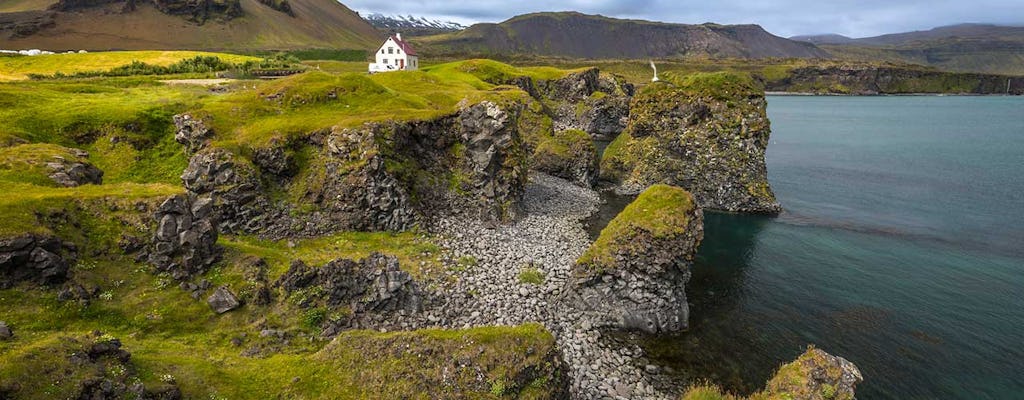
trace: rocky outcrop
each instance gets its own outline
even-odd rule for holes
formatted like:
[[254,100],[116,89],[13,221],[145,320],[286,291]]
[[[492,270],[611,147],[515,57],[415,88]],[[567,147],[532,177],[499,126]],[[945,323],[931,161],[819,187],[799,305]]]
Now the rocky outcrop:
[[263,231],[267,226],[281,221],[271,208],[255,167],[229,151],[217,148],[205,148],[192,156],[187,167],[181,177],[184,187],[194,197],[209,198],[209,204],[220,231],[227,233],[251,233]]
[[221,250],[216,243],[218,235],[217,222],[213,207],[213,200],[209,197],[199,197],[192,195],[178,195],[168,199],[162,203],[154,215],[157,225],[151,245],[149,260],[159,271],[168,272],[175,279],[183,280],[205,272],[211,266],[221,258]]
[[239,0],[151,0],[154,5],[162,12],[166,14],[184,16],[193,22],[202,23],[209,19],[227,20],[242,16],[243,12]]
[[48,383],[44,385],[9,379],[0,380],[0,395],[10,396],[5,398],[51,398],[55,392],[62,393],[61,398],[84,399],[120,399],[175,400],[183,398],[181,392],[172,378],[153,383],[143,383],[133,362],[131,353],[124,349],[121,340],[97,331],[90,334],[78,336],[63,336],[51,341],[43,341],[41,345],[34,345],[33,351],[8,358],[23,370],[32,373],[31,378]]
[[263,4],[275,10],[282,12],[291,16],[294,16],[294,13],[288,0],[258,0]]
[[[489,221],[502,221],[514,218],[526,178],[524,149],[518,133],[518,108],[504,108],[491,101],[465,106],[457,113],[426,121],[371,123],[358,128],[336,128],[311,132],[308,137],[289,141],[274,139],[254,150],[252,162],[227,150],[208,146],[194,154],[182,176],[184,187],[193,195],[211,198],[222,232],[259,234],[272,237],[319,235],[342,230],[379,231],[398,231],[410,229],[424,216],[456,210],[471,213]],[[182,116],[179,132],[189,139],[204,131]],[[271,200],[266,193],[281,190],[290,193],[286,201]],[[300,172],[295,160],[296,151],[304,151],[307,159]],[[182,140],[187,146],[195,141]]]
[[843,358],[831,355],[810,345],[807,351],[793,362],[782,366],[776,374],[768,383],[764,392],[770,398],[787,398],[813,400],[850,400],[855,399],[855,387],[864,380],[857,366]]
[[518,114],[503,109],[493,102],[487,101],[461,109],[458,118],[458,133],[465,144],[464,160],[457,160],[458,164],[468,167],[469,180],[462,182],[461,189],[470,191],[473,197],[481,200],[480,204],[484,219],[503,220],[514,218],[518,204],[521,199],[526,178],[526,174],[520,140],[516,127],[515,120]]
[[598,327],[642,331],[650,333],[673,332],[688,329],[688,307],[684,287],[690,276],[689,268],[703,235],[703,215],[692,195],[680,188],[663,185],[655,185],[645,191],[610,222],[590,248],[578,259],[572,270],[572,278],[565,289],[567,305],[579,310],[591,326]]
[[9,32],[10,39],[16,39],[29,37],[43,30],[56,26],[56,16],[54,12],[50,11],[24,11],[26,12],[0,13],[0,32]]
[[69,149],[76,156],[76,160],[70,160],[62,156],[53,156],[52,161],[45,163],[50,172],[49,177],[60,186],[67,187],[74,187],[86,184],[102,184],[103,171],[84,160],[90,155],[86,152],[78,149]]
[[293,261],[288,271],[274,283],[274,287],[281,289],[286,297],[301,293],[296,303],[301,307],[306,308],[321,306],[331,309],[346,308],[352,313],[344,320],[324,321],[324,334],[330,336],[344,329],[385,319],[386,315],[418,313],[423,307],[423,295],[417,284],[408,273],[400,269],[397,258],[374,253],[360,261],[342,259],[334,260],[319,268],[313,268],[298,260]]
[[633,86],[620,77],[600,73],[595,67],[580,72],[572,73],[562,78],[548,81],[538,81],[537,86],[538,98],[555,103],[552,110],[553,130],[558,131],[572,129],[581,130],[600,140],[610,140],[622,132],[626,125],[629,113],[629,102],[634,93]]
[[749,76],[725,73],[691,75],[682,79],[650,85],[635,97],[631,106],[629,126],[605,151],[601,164],[601,178],[619,183],[624,191],[636,193],[651,185],[661,183],[679,186],[691,192],[703,208],[733,212],[776,213],[782,210],[768,184],[765,162],[765,151],[769,141],[770,128],[763,91],[757,87]]
[[533,168],[546,173],[569,180],[582,186],[589,187],[595,183],[598,175],[598,160],[595,146],[589,135],[582,131],[576,130],[568,130],[555,133],[552,137],[542,139],[534,151],[533,162]]
[[241,303],[234,293],[229,290],[226,286],[220,286],[207,300],[207,302],[213,311],[218,314],[222,314],[235,309],[241,306]]
[[630,97],[599,95],[590,97],[584,102],[582,110],[577,117],[579,129],[590,134],[594,139],[610,141],[623,132],[628,122]]
[[[140,4],[149,3],[165,14],[182,16],[193,22],[203,23],[210,19],[229,20],[243,15],[243,11],[239,0],[61,0],[51,6],[50,9],[63,12],[78,11],[96,7],[112,5],[118,8],[114,11],[127,12],[134,11]],[[260,0],[265,2],[276,3],[284,2],[287,7],[287,0]]]
[[0,289],[9,288],[20,282],[28,281],[40,284],[55,284],[67,280],[70,265],[74,263],[76,258],[77,248],[73,243],[63,241],[55,237],[31,234],[16,237],[0,239]]
[[190,114],[179,114],[172,117],[175,128],[175,140],[184,146],[189,153],[193,153],[201,149],[206,146],[207,139],[213,135],[213,131],[207,126],[207,122],[200,118],[196,118]]

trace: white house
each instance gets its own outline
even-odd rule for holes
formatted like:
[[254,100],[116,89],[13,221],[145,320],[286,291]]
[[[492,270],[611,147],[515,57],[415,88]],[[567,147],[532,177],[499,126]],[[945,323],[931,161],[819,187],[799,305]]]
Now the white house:
[[388,38],[375,53],[375,63],[369,64],[369,71],[370,73],[418,69],[418,58],[417,54],[410,44],[402,40],[401,34],[397,33]]

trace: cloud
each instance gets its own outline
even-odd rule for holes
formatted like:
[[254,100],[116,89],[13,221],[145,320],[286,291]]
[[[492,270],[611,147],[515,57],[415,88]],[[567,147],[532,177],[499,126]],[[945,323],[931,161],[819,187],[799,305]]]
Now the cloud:
[[499,22],[520,14],[544,11],[575,11],[621,18],[632,18],[681,23],[696,23],[713,22],[726,24],[755,23],[780,36],[821,33],[837,33],[855,37],[860,37],[922,29],[967,22],[981,22],[1005,24],[1024,24],[1024,1],[1018,0],[780,0],[769,1],[759,0],[680,1],[664,0],[587,0],[547,1],[525,0],[511,2],[504,0],[393,0],[389,1],[369,0],[342,0],[347,6],[362,12],[424,16],[469,24],[479,22]]

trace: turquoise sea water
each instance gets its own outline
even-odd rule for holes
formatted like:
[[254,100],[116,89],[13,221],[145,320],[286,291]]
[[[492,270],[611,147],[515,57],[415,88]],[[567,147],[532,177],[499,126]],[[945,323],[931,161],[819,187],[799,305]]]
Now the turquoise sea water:
[[767,104],[773,132],[767,155],[770,183],[786,212],[775,218],[707,213],[706,234],[688,288],[691,304],[691,330],[682,336],[660,339],[649,345],[656,362],[685,372],[686,378],[708,380],[743,394],[761,388],[777,366],[798,356],[808,342],[857,363],[866,379],[857,392],[861,399],[1024,399],[1024,97],[772,97]]

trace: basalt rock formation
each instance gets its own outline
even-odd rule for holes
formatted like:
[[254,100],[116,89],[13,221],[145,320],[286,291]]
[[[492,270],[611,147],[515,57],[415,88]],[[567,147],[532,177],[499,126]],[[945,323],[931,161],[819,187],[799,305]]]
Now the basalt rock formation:
[[408,273],[400,269],[397,257],[374,253],[360,261],[344,259],[334,260],[318,268],[311,268],[301,261],[293,261],[288,271],[274,283],[274,287],[280,288],[285,297],[296,295],[298,307],[308,308],[322,306],[332,310],[347,309],[348,317],[340,320],[323,321],[324,336],[332,336],[344,329],[380,321],[391,315],[407,315],[419,312],[423,307],[423,295],[418,285]]
[[77,254],[77,248],[72,242],[65,242],[55,237],[31,234],[27,234],[22,236],[0,239],[0,289],[8,288],[20,282],[30,281],[40,285],[61,283],[67,279],[70,265],[74,263]]
[[[746,398],[750,400],[759,399],[841,400],[855,400],[855,387],[864,380],[859,370],[852,362],[843,358],[831,355],[810,345],[808,350],[792,362],[782,366],[767,384],[765,389]],[[698,385],[691,388],[682,396],[682,400],[733,398],[725,395],[716,386]]]
[[623,191],[636,193],[653,184],[663,183],[682,187],[692,193],[701,207],[708,209],[754,213],[778,213],[781,209],[768,185],[765,152],[769,140],[770,128],[763,91],[757,87],[749,76],[723,73],[689,75],[681,79],[671,79],[648,86],[633,99],[628,127],[605,151],[601,164],[601,178],[619,183]]
[[188,152],[193,153],[205,147],[208,139],[213,135],[212,129],[208,127],[208,123],[202,119],[195,117],[189,114],[174,115],[172,119],[175,126],[175,140],[184,146]]
[[703,214],[691,194],[680,188],[664,185],[655,185],[645,191],[610,222],[590,248],[578,259],[572,270],[573,275],[568,284],[566,300],[567,305],[581,311],[582,315],[593,327],[644,331],[649,333],[672,332],[688,329],[688,305],[684,288],[690,276],[689,268],[703,235]]
[[831,355],[812,346],[794,362],[782,366],[776,374],[768,383],[765,392],[774,398],[788,398],[814,400],[824,400],[828,399],[845,400],[855,399],[855,386],[864,380],[857,366],[844,358]]
[[543,138],[534,150],[533,161],[533,168],[571,181],[585,187],[590,187],[596,182],[599,168],[596,149],[591,137],[581,130],[567,130],[555,133],[550,137]]
[[[192,195],[210,197],[222,231],[230,233],[251,233],[275,237],[322,234],[344,230],[379,231],[398,231],[410,229],[425,215],[462,209],[489,221],[502,221],[515,217],[526,177],[522,145],[517,128],[518,108],[503,109],[492,101],[464,107],[457,113],[425,121],[373,123],[357,128],[335,128],[314,132],[297,141],[271,140],[268,145],[255,150],[252,161],[221,148],[199,145],[195,139],[208,136],[207,128],[182,115],[175,120],[192,122],[179,124],[179,134],[186,145],[200,148],[181,177],[185,187]],[[305,146],[314,154],[303,173],[297,173],[294,157],[295,148]],[[268,196],[268,184],[282,187],[293,194],[290,201],[272,201]]]
[[78,160],[69,160],[60,156],[56,156],[49,162],[45,164],[50,171],[49,177],[57,184],[64,187],[74,187],[86,184],[102,184],[103,171],[84,160],[88,157],[88,153],[81,150],[73,149]]
[[208,197],[199,197],[192,195],[177,195],[166,200],[155,213],[154,218],[158,224],[152,240],[149,260],[158,270],[168,272],[176,279],[182,280],[203,273],[216,262],[220,260],[221,250],[216,243],[218,235],[216,217],[213,211],[213,201]]

